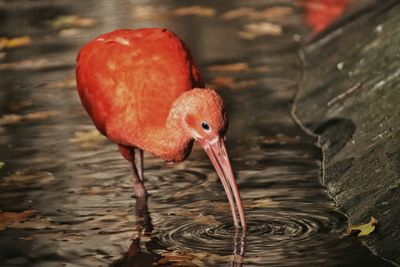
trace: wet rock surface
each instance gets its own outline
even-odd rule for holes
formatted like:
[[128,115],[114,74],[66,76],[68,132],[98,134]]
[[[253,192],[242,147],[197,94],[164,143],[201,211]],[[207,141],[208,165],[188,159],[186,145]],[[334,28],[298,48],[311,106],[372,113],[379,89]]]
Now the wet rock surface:
[[376,232],[365,238],[365,244],[380,255],[399,264],[400,260],[400,230],[399,226],[400,212],[400,123],[400,46],[400,7],[397,1],[386,1],[372,6],[355,16],[347,16],[347,20],[315,39],[304,48],[305,71],[294,106],[294,113],[304,126],[320,137],[320,143],[324,151],[324,171],[323,182],[331,195],[348,216],[352,223],[367,221],[373,215],[378,221],[378,227]]

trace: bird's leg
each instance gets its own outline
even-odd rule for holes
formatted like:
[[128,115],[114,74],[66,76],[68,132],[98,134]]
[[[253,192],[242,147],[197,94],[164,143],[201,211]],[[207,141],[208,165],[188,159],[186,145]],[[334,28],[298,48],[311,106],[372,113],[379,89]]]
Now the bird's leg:
[[131,167],[133,178],[133,185],[136,197],[139,199],[147,196],[147,192],[144,186],[143,175],[143,151],[140,149],[135,148],[131,149],[131,154],[133,154],[133,161],[131,161]]

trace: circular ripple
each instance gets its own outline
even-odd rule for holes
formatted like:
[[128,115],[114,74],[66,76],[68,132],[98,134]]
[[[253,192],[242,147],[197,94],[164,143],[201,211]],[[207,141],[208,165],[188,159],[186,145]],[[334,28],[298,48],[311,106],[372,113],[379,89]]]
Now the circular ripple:
[[[334,216],[330,217],[322,216],[318,213],[305,213],[297,211],[264,211],[264,213],[251,211],[247,212],[248,224],[248,229],[246,233],[246,246],[248,251],[256,252],[265,251],[266,248],[277,247],[293,247],[294,250],[301,243],[303,247],[312,247],[317,246],[322,242],[321,238],[316,237],[316,235],[324,235],[337,228],[340,223]],[[201,224],[193,220],[176,216],[168,219],[169,221],[167,226],[162,226],[163,231],[160,238],[161,242],[174,249],[188,250],[187,249],[210,251],[216,250],[228,253],[232,253],[232,245],[235,238],[235,230],[232,224],[210,225]]]

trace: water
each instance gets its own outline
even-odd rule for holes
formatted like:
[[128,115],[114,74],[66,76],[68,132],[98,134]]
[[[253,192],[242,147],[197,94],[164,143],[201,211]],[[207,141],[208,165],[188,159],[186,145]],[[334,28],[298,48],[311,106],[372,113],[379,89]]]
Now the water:
[[[0,261],[2,266],[269,266],[385,266],[389,265],[370,253],[357,238],[343,236],[348,221],[330,199],[319,182],[321,153],[314,141],[297,127],[290,116],[291,101],[302,71],[296,55],[299,45],[295,40],[307,32],[301,20],[301,11],[293,1],[242,1],[200,3],[208,8],[200,10],[203,15],[178,16],[166,15],[180,7],[178,1],[56,1],[0,1],[1,35],[30,35],[34,41],[30,46],[7,51],[1,62],[0,114],[27,114],[39,111],[57,111],[59,114],[45,114],[42,119],[29,119],[0,127],[0,160],[7,164],[0,171],[0,207],[2,211],[18,212],[34,210],[33,215],[26,219],[7,223],[8,228],[0,232]],[[72,140],[79,131],[86,132],[94,129],[82,108],[73,85],[75,55],[83,43],[101,33],[117,28],[135,28],[152,26],[168,27],[178,33],[189,45],[208,84],[218,85],[228,107],[230,126],[227,144],[244,201],[249,227],[246,237],[235,232],[223,188],[204,152],[196,145],[188,161],[172,165],[145,154],[145,172],[146,186],[149,192],[148,209],[135,214],[135,202],[128,164],[118,153],[115,145],[105,140],[81,142]],[[283,27],[283,33],[249,38],[245,25],[261,22],[256,17],[225,20],[221,16],[229,11],[244,7],[261,9],[279,6],[291,11],[288,15],[268,18],[270,22]],[[75,14],[96,19],[95,27],[57,30],[49,23],[58,15]],[[236,71],[214,66],[241,63]],[[10,65],[6,62],[34,61]],[[185,1],[186,6],[199,2]]]

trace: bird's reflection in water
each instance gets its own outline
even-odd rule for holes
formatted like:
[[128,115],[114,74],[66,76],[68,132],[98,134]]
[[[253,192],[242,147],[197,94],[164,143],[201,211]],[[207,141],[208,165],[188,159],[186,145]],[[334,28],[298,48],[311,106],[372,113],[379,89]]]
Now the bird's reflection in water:
[[[135,218],[136,234],[126,254],[120,259],[111,264],[112,267],[133,267],[166,266],[175,266],[174,263],[166,261],[166,264],[161,260],[163,256],[154,252],[154,250],[167,250],[167,247],[160,247],[161,242],[150,242],[141,243],[141,239],[150,239],[154,241],[154,237],[152,237],[153,226],[150,214],[148,209],[147,198],[146,196],[136,199],[135,210]],[[242,267],[243,258],[245,253],[245,233],[240,230],[236,230],[232,236],[233,240],[233,252],[228,263],[228,266],[235,267]],[[151,245],[151,249],[147,247]]]

